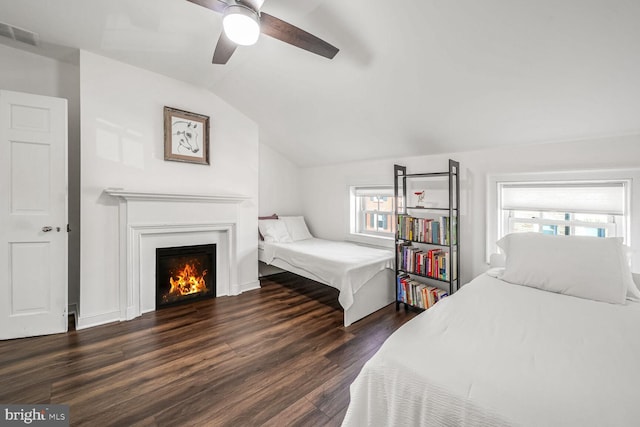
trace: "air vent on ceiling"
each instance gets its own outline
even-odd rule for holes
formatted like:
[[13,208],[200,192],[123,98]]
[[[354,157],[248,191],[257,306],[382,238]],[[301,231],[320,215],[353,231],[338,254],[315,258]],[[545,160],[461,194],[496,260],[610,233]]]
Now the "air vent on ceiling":
[[38,34],[24,29],[20,28],[1,22],[0,23],[0,35],[11,39],[20,42],[28,44],[33,46],[37,46],[39,39]]

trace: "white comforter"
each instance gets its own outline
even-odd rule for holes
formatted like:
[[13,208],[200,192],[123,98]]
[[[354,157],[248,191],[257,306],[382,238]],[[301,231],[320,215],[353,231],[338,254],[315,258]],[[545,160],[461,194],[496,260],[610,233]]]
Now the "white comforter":
[[[353,303],[354,299],[353,295],[359,290],[361,286],[385,268],[394,269],[394,255],[392,251],[361,246],[351,243],[312,238],[291,243],[264,243],[264,262],[271,264],[275,258],[285,261],[291,265],[311,273],[319,278],[325,283],[341,291],[338,300],[346,311]],[[394,286],[391,282],[388,286]]]
[[393,334],[367,364],[351,386],[351,401],[343,426],[407,426],[430,425],[496,426],[639,426],[640,417],[640,304],[629,302],[624,306],[586,300],[506,283],[487,275],[481,275],[458,292],[410,321]]

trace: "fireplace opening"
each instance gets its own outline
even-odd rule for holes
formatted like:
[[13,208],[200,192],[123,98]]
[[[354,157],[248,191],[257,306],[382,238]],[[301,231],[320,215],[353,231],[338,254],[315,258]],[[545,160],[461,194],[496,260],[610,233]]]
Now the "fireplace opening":
[[216,297],[216,245],[212,244],[191,246],[160,248],[156,248],[156,309],[187,302]]

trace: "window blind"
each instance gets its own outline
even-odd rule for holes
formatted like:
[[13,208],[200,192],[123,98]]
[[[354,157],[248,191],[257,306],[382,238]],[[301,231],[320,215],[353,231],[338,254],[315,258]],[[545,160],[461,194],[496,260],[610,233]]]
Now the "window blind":
[[553,183],[501,183],[501,204],[503,210],[520,210],[592,213],[615,215],[622,215],[626,214],[625,191],[626,182],[622,181],[615,182]]
[[354,196],[388,196],[393,197],[394,191],[392,187],[356,187],[354,190]]

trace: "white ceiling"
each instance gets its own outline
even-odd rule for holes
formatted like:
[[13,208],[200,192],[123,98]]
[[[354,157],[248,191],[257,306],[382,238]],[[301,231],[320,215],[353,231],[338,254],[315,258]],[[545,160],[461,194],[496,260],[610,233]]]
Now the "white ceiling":
[[0,21],[38,32],[45,45],[84,49],[208,88],[259,124],[261,140],[303,167],[365,159],[461,151],[509,144],[546,142],[640,133],[640,0],[418,0],[414,1],[316,0],[266,0],[262,10],[309,31],[341,49],[332,61],[263,36],[255,46],[239,48],[226,66],[211,65],[211,56],[221,29],[221,16],[184,0],[0,0]]

